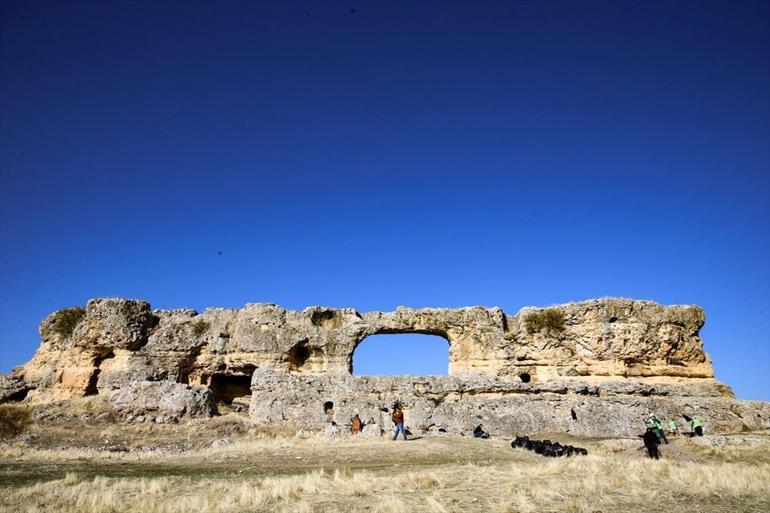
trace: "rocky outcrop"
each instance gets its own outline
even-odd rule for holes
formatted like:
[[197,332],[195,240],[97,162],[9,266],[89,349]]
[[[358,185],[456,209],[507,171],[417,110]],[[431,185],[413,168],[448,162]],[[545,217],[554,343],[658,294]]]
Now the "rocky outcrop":
[[[728,387],[714,380],[712,364],[698,335],[706,317],[698,306],[664,306],[648,301],[601,299],[542,308],[527,307],[512,315],[497,308],[399,308],[392,312],[367,312],[316,306],[297,311],[266,303],[250,304],[240,309],[154,310],[144,301],[111,298],[90,300],[86,307],[58,311],[45,318],[40,326],[41,344],[33,359],[0,384],[1,397],[37,402],[94,394],[112,395],[120,412],[132,411],[129,400],[147,394],[149,412],[160,390],[207,390],[215,402],[243,404],[250,395],[250,414],[257,420],[322,427],[328,414],[322,406],[326,401],[336,404],[337,423],[344,422],[347,414],[359,413],[362,419],[373,416],[380,425],[390,425],[380,414],[390,401],[402,401],[413,424],[456,432],[466,431],[480,414],[486,426],[501,432],[522,428],[568,430],[585,434],[599,433],[588,422],[605,424],[602,432],[629,433],[637,415],[664,409],[674,415],[694,407],[713,412],[713,425],[726,430],[770,425],[761,402],[755,415],[748,414],[755,405],[734,400]],[[370,334],[420,333],[436,335],[448,340],[449,368],[447,377],[352,377],[352,358],[357,346]],[[564,409],[584,408],[584,420],[562,423]],[[160,416],[196,416],[205,406]]]
[[379,425],[375,423],[367,424],[363,427],[361,432],[361,436],[368,437],[377,437],[382,436],[383,430]]
[[156,382],[141,381],[132,383],[116,392],[112,398],[112,405],[118,413],[124,416],[130,415],[147,417],[151,416],[163,422],[170,422],[185,418],[211,417],[215,410],[210,391],[205,387],[193,387],[186,385],[164,381]]
[[[351,375],[353,353],[360,342],[372,334],[421,333],[442,336],[449,344],[449,375],[482,375],[537,381],[578,378],[590,382],[606,378],[644,378],[659,382],[681,382],[681,378],[713,379],[712,366],[698,333],[704,322],[703,310],[694,306],[665,307],[651,302],[614,299],[599,300],[556,306],[548,309],[526,308],[511,316],[498,308],[422,309],[399,308],[394,312],[359,313],[355,310],[311,307],[301,311],[287,310],[272,304],[250,304],[242,309],[210,309],[200,314],[193,310],[152,310],[147,302],[121,299],[98,299],[90,301],[73,327],[60,326],[70,310],[55,312],[42,321],[40,328],[42,344],[32,360],[22,368],[23,380],[31,386],[64,397],[119,389],[137,380],[206,384],[217,375],[249,375],[257,368],[300,374],[327,375]],[[558,322],[540,326],[527,322],[543,313],[559,313]]]
[[24,380],[17,376],[13,375],[0,375],[0,404],[6,402],[19,401],[25,398],[30,388]]

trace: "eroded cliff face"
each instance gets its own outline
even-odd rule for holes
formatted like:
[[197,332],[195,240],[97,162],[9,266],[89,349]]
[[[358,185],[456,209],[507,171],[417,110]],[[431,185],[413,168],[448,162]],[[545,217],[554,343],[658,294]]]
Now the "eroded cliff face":
[[[583,396],[587,401],[601,400],[603,394],[624,397],[639,409],[640,399],[661,395],[670,398],[706,397],[734,402],[729,388],[713,380],[713,368],[698,334],[706,317],[698,306],[663,306],[652,302],[621,299],[601,299],[542,308],[527,307],[510,316],[498,308],[421,309],[399,308],[392,312],[359,312],[355,310],[313,306],[297,312],[272,304],[249,304],[240,309],[154,310],[144,301],[109,298],[90,300],[86,308],[53,312],[40,325],[41,345],[31,361],[0,380],[0,400],[48,401],[92,394],[116,395],[116,391],[154,389],[140,383],[171,382],[177,396],[229,404],[250,399],[250,413],[257,419],[274,422],[296,422],[305,417],[322,421],[318,403],[320,397],[333,396],[348,409],[381,410],[389,400],[434,405],[411,410],[421,421],[447,424],[446,418],[472,419],[456,413],[458,407],[476,409],[480,400],[493,411],[507,404],[514,409],[497,417],[510,418],[528,401],[542,405],[542,419],[554,408],[542,402],[545,397]],[[449,376],[433,378],[360,378],[351,376],[353,354],[359,343],[371,334],[420,333],[445,337],[449,348]],[[185,412],[211,412],[210,406],[176,408]],[[120,404],[129,404],[132,391],[120,394]],[[458,403],[447,410],[458,396],[469,399]],[[592,386],[593,393],[578,392]]]
[[32,360],[18,373],[40,392],[50,390],[59,396],[78,395],[119,388],[135,380],[169,380],[182,383],[206,384],[216,375],[252,373],[257,368],[301,374],[350,375],[355,347],[369,335],[395,333],[421,333],[443,336],[449,343],[449,376],[480,375],[513,378],[528,375],[533,382],[574,378],[591,381],[607,378],[643,377],[662,382],[680,381],[684,378],[714,378],[711,364],[698,333],[704,322],[704,312],[697,306],[662,306],[651,302],[616,299],[597,300],[549,307],[563,316],[558,326],[530,327],[526,321],[547,309],[525,308],[511,316],[498,308],[422,309],[399,308],[393,312],[359,313],[352,309],[312,307],[296,312],[271,304],[250,304],[241,309],[209,309],[200,314],[193,310],[152,310],[147,302],[121,299],[90,300],[83,314],[71,330],[59,328],[62,312],[51,313],[40,325],[42,344]]

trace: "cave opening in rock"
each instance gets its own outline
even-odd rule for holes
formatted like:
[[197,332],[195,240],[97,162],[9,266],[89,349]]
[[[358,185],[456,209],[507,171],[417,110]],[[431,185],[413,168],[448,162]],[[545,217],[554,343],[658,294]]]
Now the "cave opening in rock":
[[315,326],[326,328],[339,328],[345,323],[339,312],[332,310],[320,310],[318,311],[314,311],[311,315],[311,323]]
[[100,368],[96,368],[91,375],[88,383],[84,393],[85,396],[96,395],[99,393],[98,386],[98,379],[101,372]]
[[84,392],[84,396],[97,395],[99,394],[98,382],[101,371],[101,366],[104,361],[109,359],[114,358],[114,353],[110,351],[102,355],[95,357],[94,364],[95,369],[89,378],[89,381]]
[[251,395],[251,373],[247,374],[213,374],[210,379],[209,385],[214,401],[221,404],[231,405],[235,399]]
[[6,396],[6,402],[15,402],[24,400],[27,396],[30,389],[25,387],[18,391]]
[[525,383],[529,383],[531,380],[531,375],[528,373],[525,372],[518,375],[521,381]]
[[447,339],[439,335],[416,333],[380,334],[368,336],[359,343],[352,356],[351,365],[351,371],[354,375],[385,376],[410,375],[424,376],[431,375],[448,375],[449,359],[449,344]]
[[302,340],[298,342],[286,353],[285,358],[288,363],[289,370],[295,372],[302,372],[306,370],[305,365],[310,357],[311,353],[307,340]]

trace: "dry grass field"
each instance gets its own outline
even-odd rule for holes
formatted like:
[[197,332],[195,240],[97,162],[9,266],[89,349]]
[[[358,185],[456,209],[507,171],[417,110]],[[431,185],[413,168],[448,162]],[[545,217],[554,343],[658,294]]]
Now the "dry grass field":
[[[729,444],[714,448],[699,447],[681,438],[662,448],[664,459],[655,462],[644,457],[640,444],[631,441],[615,444],[599,440],[580,440],[552,435],[551,439],[589,448],[589,457],[550,459],[522,450],[511,449],[508,440],[481,440],[459,437],[425,437],[403,442],[359,437],[333,439],[262,426],[251,426],[235,415],[180,425],[129,425],[106,422],[69,426],[64,422],[33,423],[25,428],[26,437],[0,443],[0,511],[81,513],[133,512],[326,512],[343,511],[392,512],[599,512],[628,511],[736,513],[770,511],[770,442],[753,445]],[[226,435],[233,443],[211,448],[212,441]]]

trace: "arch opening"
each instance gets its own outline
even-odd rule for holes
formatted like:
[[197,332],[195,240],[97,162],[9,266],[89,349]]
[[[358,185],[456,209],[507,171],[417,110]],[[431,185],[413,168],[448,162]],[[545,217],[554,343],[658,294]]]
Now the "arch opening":
[[216,402],[228,404],[232,403],[236,398],[246,396],[251,394],[250,388],[251,380],[251,376],[245,375],[213,374],[209,385]]
[[289,372],[300,374],[305,373],[310,373],[322,371],[325,367],[324,352],[323,348],[316,347],[312,347],[309,343],[308,339],[304,339],[297,342],[286,352],[282,355],[282,362],[284,362]]
[[285,358],[288,363],[289,371],[300,372],[305,368],[305,365],[311,356],[311,352],[307,344],[307,340],[302,340],[293,346],[287,353]]
[[396,376],[403,375],[426,376],[448,376],[449,362],[449,340],[441,335],[416,333],[381,334],[367,336],[356,347],[351,358],[351,373],[358,376]]
[[235,369],[223,369],[210,375],[207,382],[217,408],[220,412],[233,411],[238,412],[247,411],[249,402],[251,395],[251,385],[252,375],[255,369],[249,365],[248,367]]

